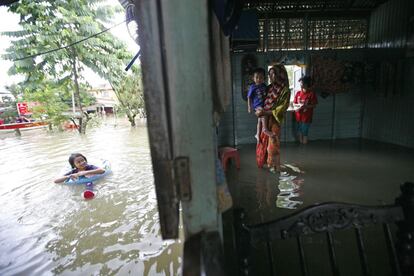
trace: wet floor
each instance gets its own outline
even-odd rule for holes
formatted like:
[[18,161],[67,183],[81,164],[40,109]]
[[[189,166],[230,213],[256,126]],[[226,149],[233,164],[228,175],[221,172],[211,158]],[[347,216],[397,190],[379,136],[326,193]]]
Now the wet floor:
[[[293,213],[310,205],[323,202],[332,201],[369,205],[392,204],[400,193],[399,186],[406,181],[414,182],[414,150],[377,142],[357,139],[334,141],[311,141],[309,145],[282,144],[281,150],[282,174],[273,174],[266,170],[257,168],[255,162],[255,145],[240,147],[241,168],[238,172],[234,166],[230,166],[227,177],[235,208],[242,208],[247,212],[246,224],[255,224],[270,221]],[[337,231],[333,237],[341,275],[363,275],[358,256],[358,251],[354,231]],[[372,275],[391,275],[387,249],[381,227],[363,229],[363,235],[370,238],[365,239],[366,251]],[[332,275],[329,253],[325,235],[303,236],[304,251],[310,275]],[[273,268],[277,275],[301,275],[297,244],[295,239],[277,241],[270,244],[274,253]],[[270,260],[267,254],[268,250],[264,244],[250,249],[250,271],[252,275],[270,275]],[[228,212],[224,217],[225,249],[229,271],[237,271],[237,253],[233,243],[227,242],[235,237],[232,231],[232,213]]]
[[367,140],[351,139],[333,142],[327,141],[311,141],[308,145],[282,144],[281,151],[282,173],[279,175],[273,174],[264,169],[257,169],[255,162],[255,148],[253,144],[239,148],[241,160],[241,170],[237,171],[232,165],[227,177],[236,207],[242,207],[246,209],[252,223],[265,222],[293,212],[301,208],[320,202],[333,201],[372,205],[392,203],[399,194],[399,185],[406,181],[414,181],[414,150],[396,146]]
[[[0,136],[0,275],[180,275],[182,246],[181,241],[163,241],[160,236],[158,216],[146,126],[131,129],[127,122],[118,120],[109,119],[99,127],[89,130],[86,136],[82,137],[75,132],[51,133],[44,130],[37,130],[22,132],[22,137],[16,137],[12,134]],[[68,155],[73,152],[80,152],[86,155],[90,164],[99,163],[101,158],[111,161],[113,173],[95,184],[96,196],[93,200],[86,201],[82,198],[83,186],[71,186],[53,183],[53,179],[67,166]]]

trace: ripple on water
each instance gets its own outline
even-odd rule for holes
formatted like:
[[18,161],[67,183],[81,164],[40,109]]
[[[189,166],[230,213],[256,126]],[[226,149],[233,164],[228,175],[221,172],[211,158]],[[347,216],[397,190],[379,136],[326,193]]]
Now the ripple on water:
[[[151,161],[146,128],[142,126],[132,130],[125,122],[119,122],[115,128],[113,122],[109,120],[98,128],[89,130],[88,134],[82,138],[76,132],[50,133],[45,131],[23,132],[22,137],[7,136],[0,139],[0,201],[3,205],[0,209],[0,275],[28,274],[43,275],[55,274],[72,275],[103,274],[108,275],[115,274],[124,275],[129,273],[139,275],[147,274],[174,275],[178,274],[181,268],[181,242],[166,242],[161,240],[152,171]],[[86,202],[80,197],[84,187],[54,184],[53,180],[67,164],[69,153],[80,152],[86,155],[91,164],[100,159],[110,160],[114,173],[95,185],[97,192],[96,199]]]

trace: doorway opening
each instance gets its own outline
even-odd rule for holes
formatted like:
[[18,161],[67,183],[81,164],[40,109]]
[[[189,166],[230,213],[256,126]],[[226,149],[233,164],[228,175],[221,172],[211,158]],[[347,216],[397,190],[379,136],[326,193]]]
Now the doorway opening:
[[[303,65],[300,66],[296,65],[285,65],[286,70],[288,75],[289,83],[289,88],[291,92],[290,98],[290,102],[289,106],[288,111],[293,109],[293,103],[294,97],[297,91],[301,90],[300,89],[299,79],[304,75],[305,70],[305,66]],[[272,66],[273,65],[269,65],[267,68],[269,72],[269,70]]]

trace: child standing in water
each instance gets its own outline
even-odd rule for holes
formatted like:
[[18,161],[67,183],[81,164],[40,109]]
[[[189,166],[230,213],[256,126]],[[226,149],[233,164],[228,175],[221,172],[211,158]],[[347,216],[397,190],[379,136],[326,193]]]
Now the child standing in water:
[[[250,86],[247,97],[248,97],[248,112],[251,113],[253,108],[255,113],[263,110],[264,100],[266,96],[266,86],[264,83],[265,70],[262,68],[256,68],[253,73],[253,79],[254,83]],[[272,134],[267,128],[267,123],[266,116],[259,116],[257,123],[257,129],[255,137],[258,142],[261,128],[266,135],[271,136]]]
[[298,80],[301,86],[301,90],[296,93],[294,100],[294,106],[297,107],[295,114],[296,121],[297,125],[297,131],[300,144],[308,144],[308,134],[310,125],[312,121],[313,115],[313,111],[316,106],[318,102],[316,94],[310,90],[311,83],[311,79],[309,76],[305,76]]
[[68,160],[72,168],[72,170],[68,172],[61,177],[57,178],[54,182],[57,183],[61,183],[67,180],[72,179],[77,179],[82,176],[86,176],[84,177],[105,173],[105,169],[100,168],[93,165],[89,165],[85,156],[79,153],[75,153],[70,155],[69,160]]

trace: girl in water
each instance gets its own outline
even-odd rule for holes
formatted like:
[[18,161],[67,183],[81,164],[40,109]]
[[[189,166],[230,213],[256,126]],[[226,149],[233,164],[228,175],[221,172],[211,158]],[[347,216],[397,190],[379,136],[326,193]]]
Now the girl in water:
[[68,160],[72,168],[72,170],[68,172],[54,181],[56,183],[61,183],[67,180],[71,179],[75,180],[82,176],[86,177],[98,174],[102,174],[105,173],[105,169],[100,168],[93,165],[89,165],[85,156],[79,153],[74,153],[70,155],[69,160]]

